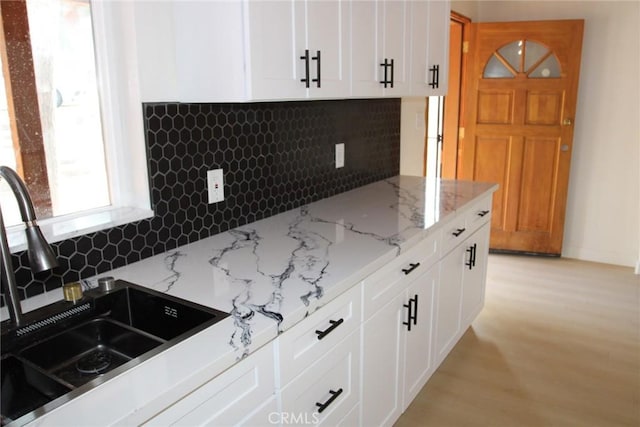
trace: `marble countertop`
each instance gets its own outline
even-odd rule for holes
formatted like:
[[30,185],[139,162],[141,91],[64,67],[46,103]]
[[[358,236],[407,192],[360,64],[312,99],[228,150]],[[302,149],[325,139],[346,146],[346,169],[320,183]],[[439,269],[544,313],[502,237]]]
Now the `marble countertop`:
[[[222,233],[112,271],[109,275],[230,313],[234,322],[229,322],[228,341],[237,358],[241,358],[269,339],[292,326],[314,311],[354,285],[436,229],[437,225],[475,198],[494,189],[494,184],[440,180],[429,181],[419,177],[400,176],[381,181]],[[257,343],[254,338],[266,334]]]
[[[496,184],[426,179],[418,177],[398,176],[371,184],[198,241],[106,273],[88,280],[90,286],[96,286],[98,277],[111,276],[230,313],[229,317],[64,404],[56,405],[35,420],[34,424],[79,425],[138,425],[267,343],[314,311],[349,289],[454,218],[457,211],[482,196],[489,195],[497,188]],[[101,408],[104,401],[109,401],[109,406],[86,412],[86,407]]]

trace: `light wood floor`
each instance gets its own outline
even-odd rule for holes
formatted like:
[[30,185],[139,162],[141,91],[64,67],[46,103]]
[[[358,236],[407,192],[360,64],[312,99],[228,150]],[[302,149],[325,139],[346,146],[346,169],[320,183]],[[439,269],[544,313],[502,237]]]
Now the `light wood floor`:
[[640,278],[628,268],[571,260],[501,255],[490,255],[485,308],[395,426],[640,426]]

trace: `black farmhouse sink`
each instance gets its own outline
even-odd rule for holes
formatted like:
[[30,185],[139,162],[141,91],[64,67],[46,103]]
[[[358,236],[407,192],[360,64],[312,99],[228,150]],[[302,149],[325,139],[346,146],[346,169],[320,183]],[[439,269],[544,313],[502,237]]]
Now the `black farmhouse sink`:
[[123,281],[117,281],[114,289],[109,291],[94,290],[86,292],[82,300],[75,303],[59,302],[28,314],[30,322],[23,326],[11,328],[9,322],[3,322],[1,371],[2,375],[1,402],[2,426],[25,415],[26,422],[96,386],[228,316],[226,313],[157,292]]

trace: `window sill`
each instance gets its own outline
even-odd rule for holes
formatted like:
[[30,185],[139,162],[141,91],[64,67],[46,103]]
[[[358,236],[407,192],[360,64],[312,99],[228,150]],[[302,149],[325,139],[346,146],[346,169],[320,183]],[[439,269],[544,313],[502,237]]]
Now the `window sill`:
[[[154,214],[152,210],[129,207],[106,207],[64,216],[41,220],[37,221],[48,243],[52,243],[125,224],[152,217]],[[16,225],[7,228],[9,246],[12,253],[27,249],[24,229],[24,225]]]

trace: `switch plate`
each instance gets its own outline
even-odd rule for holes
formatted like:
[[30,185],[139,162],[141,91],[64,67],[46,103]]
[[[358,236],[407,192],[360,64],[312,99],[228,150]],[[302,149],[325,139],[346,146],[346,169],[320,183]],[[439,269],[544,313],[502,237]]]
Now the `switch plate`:
[[336,168],[340,168],[344,167],[344,163],[345,145],[344,143],[340,143],[335,145],[335,166]]
[[224,191],[223,170],[221,169],[207,171],[208,204],[210,204],[219,202],[224,200]]

